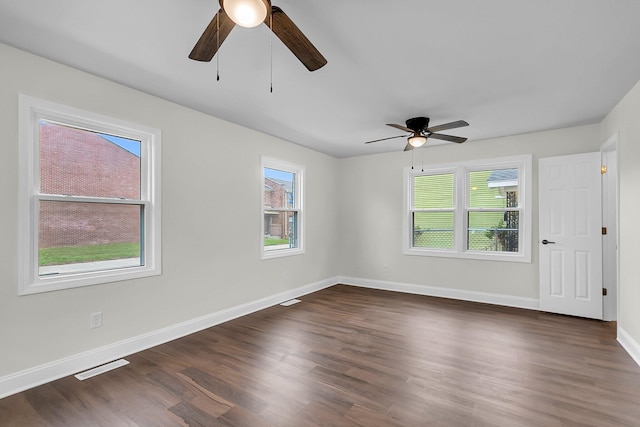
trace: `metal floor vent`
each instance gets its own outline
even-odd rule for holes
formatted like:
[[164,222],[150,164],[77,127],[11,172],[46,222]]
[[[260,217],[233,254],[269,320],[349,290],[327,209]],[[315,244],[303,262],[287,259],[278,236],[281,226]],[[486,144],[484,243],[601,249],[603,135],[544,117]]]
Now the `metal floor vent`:
[[291,299],[291,300],[284,302],[279,305],[283,306],[289,306],[301,302],[301,300],[297,299]]
[[82,381],[87,379],[129,364],[127,360],[123,359],[119,359],[112,362],[93,368],[75,375],[77,379]]

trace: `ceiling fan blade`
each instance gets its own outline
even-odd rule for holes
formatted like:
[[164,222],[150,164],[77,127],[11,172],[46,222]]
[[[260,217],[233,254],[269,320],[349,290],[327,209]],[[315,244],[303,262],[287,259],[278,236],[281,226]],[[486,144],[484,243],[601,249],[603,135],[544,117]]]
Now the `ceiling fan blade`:
[[211,60],[218,50],[235,25],[223,9],[220,9],[209,24],[205,30],[189,55],[189,58],[194,60],[207,62]]
[[434,133],[430,133],[429,135],[428,133],[428,138],[432,138],[437,139],[448,141],[450,142],[461,143],[465,142],[468,138],[459,137],[450,135]]
[[408,128],[404,126],[396,124],[385,124],[388,126],[411,133],[414,133],[414,130]]
[[462,120],[452,122],[427,128],[426,131],[431,133],[461,127],[467,126],[469,125],[466,121]]
[[382,141],[392,139],[404,137],[407,137],[404,135],[399,135],[401,136],[396,136],[379,139],[365,142],[365,144],[369,144],[370,143]]
[[404,151],[409,151],[414,149],[414,146],[409,143],[408,142],[404,149]]
[[[272,5],[272,31],[289,49],[303,64],[309,71],[314,71],[322,67],[327,64],[327,60],[323,56],[285,13],[278,7]],[[269,27],[269,15],[265,21]]]

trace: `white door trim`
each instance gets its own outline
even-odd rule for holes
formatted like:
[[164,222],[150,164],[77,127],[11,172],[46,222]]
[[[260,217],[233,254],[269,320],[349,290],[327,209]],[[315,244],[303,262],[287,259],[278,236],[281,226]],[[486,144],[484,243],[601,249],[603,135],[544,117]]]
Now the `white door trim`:
[[603,287],[607,288],[607,296],[603,298],[603,320],[610,321],[618,321],[619,295],[619,256],[618,252],[619,244],[619,181],[618,166],[619,162],[618,155],[618,133],[614,133],[600,148],[604,164],[607,168],[607,172],[603,179],[602,193],[603,207],[603,226],[607,228],[607,234],[603,239]]

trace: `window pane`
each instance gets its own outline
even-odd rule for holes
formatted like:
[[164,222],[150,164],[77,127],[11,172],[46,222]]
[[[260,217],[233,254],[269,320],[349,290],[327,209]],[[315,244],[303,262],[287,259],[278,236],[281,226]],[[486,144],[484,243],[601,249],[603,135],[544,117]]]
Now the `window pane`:
[[264,241],[264,251],[270,251],[295,248],[298,247],[298,212],[285,212],[265,211],[264,216],[264,228],[265,232]]
[[414,212],[413,217],[413,247],[444,249],[453,249],[454,245],[454,212]]
[[264,204],[265,208],[286,209],[292,209],[296,207],[295,192],[295,173],[268,168],[264,168]]
[[39,272],[40,276],[53,274],[105,270],[143,265],[140,243],[141,234],[140,230],[143,207],[138,205],[45,201],[41,201],[39,212]]
[[510,169],[501,169],[469,172],[469,195],[468,206],[471,208],[495,208],[518,207],[518,178],[519,170],[515,168]]
[[468,212],[468,219],[469,224],[468,233],[468,250],[490,251],[511,252],[518,252],[519,216],[519,212],[515,211],[508,211],[506,212]]
[[46,194],[59,194],[81,196],[120,198],[140,200],[140,158],[141,142],[56,124],[45,120],[39,120],[40,170],[40,192]]
[[453,208],[454,204],[454,194],[453,190],[454,180],[454,174],[441,174],[437,175],[414,176],[413,197],[413,205],[414,209],[445,208]]

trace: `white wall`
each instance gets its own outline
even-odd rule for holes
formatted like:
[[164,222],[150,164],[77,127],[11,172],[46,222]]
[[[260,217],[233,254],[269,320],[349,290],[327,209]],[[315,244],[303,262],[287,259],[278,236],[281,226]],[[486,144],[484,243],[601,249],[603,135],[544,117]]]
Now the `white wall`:
[[[202,316],[330,278],[335,274],[336,253],[333,249],[337,234],[334,197],[337,191],[336,162],[332,157],[208,116],[137,91],[0,44],[0,234],[0,377],[85,351],[110,344]],[[163,138],[163,272],[162,276],[19,297],[17,293],[17,263],[18,97],[20,93],[161,129]],[[262,155],[306,166],[305,199],[306,254],[297,256],[260,261],[261,183],[260,159]],[[103,311],[103,328],[89,330],[89,313]]]
[[[350,278],[376,280],[394,283],[446,288],[464,291],[513,296],[519,298],[538,298],[538,261],[537,162],[538,158],[585,152],[598,151],[600,143],[598,124],[580,127],[479,141],[471,141],[461,145],[454,144],[435,146],[415,151],[414,157],[415,167],[419,169],[423,158],[425,165],[532,153],[533,157],[533,198],[532,263],[498,262],[402,255],[403,183],[403,168],[412,164],[411,152],[399,152],[351,158],[339,160],[342,179],[339,219],[343,253],[340,273]],[[421,288],[413,288],[420,293]],[[386,263],[388,271],[383,270]]]
[[[636,344],[640,343],[640,311],[638,307],[640,299],[640,222],[640,81],[618,104],[603,121],[601,125],[601,140],[605,141],[614,135],[618,134],[618,155],[620,215],[619,221],[620,239],[619,252],[620,274],[620,284],[619,295],[620,301],[618,326],[629,335]],[[640,348],[636,348],[637,353]]]

